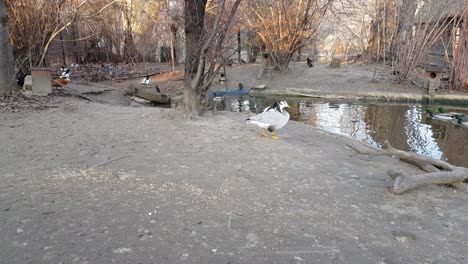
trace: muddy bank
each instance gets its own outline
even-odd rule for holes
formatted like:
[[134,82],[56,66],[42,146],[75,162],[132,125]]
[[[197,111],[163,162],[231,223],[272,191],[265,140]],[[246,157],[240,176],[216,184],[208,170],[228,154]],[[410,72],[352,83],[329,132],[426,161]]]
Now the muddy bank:
[[256,96],[289,96],[332,99],[343,99],[367,101],[419,102],[426,103],[451,104],[468,104],[468,95],[440,89],[435,97],[429,97],[424,90],[411,83],[403,83],[399,84],[395,82],[395,77],[392,73],[391,69],[374,65],[356,64],[343,64],[341,68],[333,69],[325,64],[318,64],[311,68],[307,67],[305,63],[291,63],[289,71],[285,73],[277,73],[265,74],[261,79],[257,78],[257,74],[261,69],[261,65],[255,64],[236,66],[226,68],[227,84],[214,83],[213,89],[235,89],[240,82],[245,87],[254,87],[265,83],[267,90],[253,90],[252,94]]
[[387,190],[391,184],[384,172],[391,168],[410,173],[417,172],[414,168],[388,157],[371,157],[358,154],[345,146],[346,139],[293,122],[278,132],[280,139],[262,138],[258,129],[244,124],[246,115],[222,112],[193,121],[180,118],[170,109],[118,106],[65,98],[64,106],[33,113],[18,112],[0,114],[0,138],[0,223],[0,234],[4,242],[0,246],[0,263],[309,263],[465,263],[468,234],[466,202],[467,195],[443,186],[429,186],[401,195],[393,195]]
[[458,105],[468,105],[468,96],[457,94],[438,94],[434,96],[430,96],[426,94],[396,93],[374,92],[362,93],[360,92],[349,94],[344,93],[328,94],[321,91],[306,89],[288,88],[284,90],[251,90],[250,95],[258,97],[298,97],[309,98],[332,99],[337,99],[352,100],[366,102],[390,102],[413,103],[447,104]]

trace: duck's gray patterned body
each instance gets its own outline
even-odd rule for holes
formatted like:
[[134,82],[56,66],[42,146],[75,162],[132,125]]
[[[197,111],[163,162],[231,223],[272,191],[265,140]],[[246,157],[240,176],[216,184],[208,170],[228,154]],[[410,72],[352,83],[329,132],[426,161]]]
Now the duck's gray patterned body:
[[272,106],[265,109],[265,111],[260,114],[253,116],[248,119],[248,123],[254,124],[264,129],[268,129],[271,132],[280,129],[285,126],[288,122],[290,118],[289,113],[282,108],[289,106],[285,101],[281,101],[283,102],[276,103]]
[[268,129],[270,132],[273,131],[280,129],[285,126],[288,122],[290,118],[290,116],[288,112],[284,111],[281,113],[278,111],[274,109],[275,110],[270,110],[262,113],[258,115],[250,117],[250,123],[255,124],[260,127],[263,128]]

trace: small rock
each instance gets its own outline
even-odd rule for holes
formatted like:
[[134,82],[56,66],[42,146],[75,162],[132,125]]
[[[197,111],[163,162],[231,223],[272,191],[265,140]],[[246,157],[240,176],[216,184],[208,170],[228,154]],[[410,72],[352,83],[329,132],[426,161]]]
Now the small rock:
[[128,253],[132,252],[132,249],[130,248],[117,248],[119,249],[115,249],[114,248],[113,253],[120,254]]
[[397,241],[405,243],[409,242],[414,241],[416,240],[416,236],[413,234],[409,232],[403,231],[394,230],[393,229],[392,234],[395,238]]

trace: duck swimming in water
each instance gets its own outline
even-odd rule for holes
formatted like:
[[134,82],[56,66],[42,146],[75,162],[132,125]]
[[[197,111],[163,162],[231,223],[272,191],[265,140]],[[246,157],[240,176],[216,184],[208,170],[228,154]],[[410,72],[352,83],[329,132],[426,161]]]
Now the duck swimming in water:
[[437,113],[435,112],[431,109],[426,109],[427,117],[427,118],[431,119],[435,119],[443,121],[448,121],[452,120],[454,116],[458,115],[462,115],[461,114],[454,112],[448,112],[448,114],[444,108],[439,108],[438,110],[439,112]]
[[283,109],[290,106],[288,104],[285,100],[280,102],[276,102],[269,107],[265,108],[263,112],[257,115],[251,117],[246,120],[248,124],[254,124],[262,128],[262,136],[267,137],[266,130],[270,131],[274,140],[280,138],[276,136],[275,131],[282,128],[289,122],[290,116],[288,112]]
[[457,115],[456,114],[453,118],[454,123],[457,124],[467,127],[468,127],[468,116],[461,114]]

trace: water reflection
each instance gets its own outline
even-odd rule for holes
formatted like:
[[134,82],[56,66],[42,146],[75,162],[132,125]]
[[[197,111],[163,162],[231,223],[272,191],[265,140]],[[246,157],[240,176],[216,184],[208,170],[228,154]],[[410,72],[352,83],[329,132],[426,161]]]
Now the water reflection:
[[[468,129],[445,122],[427,119],[424,112],[426,108],[419,105],[375,104],[355,104],[339,102],[325,102],[298,100],[288,100],[288,104],[292,107],[288,110],[294,120],[335,133],[349,136],[366,142],[375,146],[380,146],[383,140],[388,140],[394,147],[439,159],[446,160],[455,165],[468,167]],[[246,98],[236,98],[227,100],[231,111],[246,112],[252,112],[257,113],[275,101],[274,99],[250,99]],[[446,107],[447,111],[455,111],[468,114],[468,109],[452,109]]]
[[[241,96],[239,97],[225,97],[224,100],[224,105],[229,107],[225,107],[225,108],[229,108],[230,111],[235,112],[251,112],[251,108],[250,104],[254,101],[251,101],[249,97],[245,97]],[[255,110],[255,105],[254,108]]]

